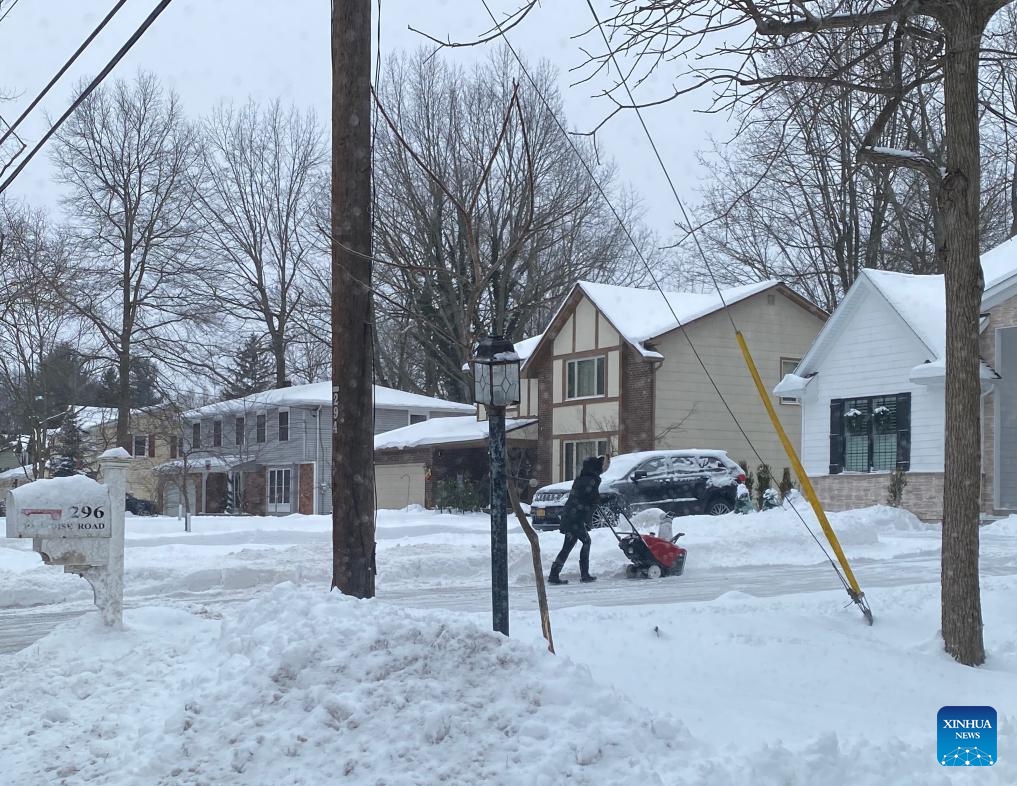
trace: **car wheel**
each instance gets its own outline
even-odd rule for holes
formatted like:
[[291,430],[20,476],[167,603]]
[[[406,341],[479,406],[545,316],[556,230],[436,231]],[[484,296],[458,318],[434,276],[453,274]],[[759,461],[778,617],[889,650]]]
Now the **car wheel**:
[[616,527],[618,519],[618,513],[608,505],[601,505],[596,508],[591,523],[591,528],[600,528],[608,526]]
[[724,515],[732,512],[732,507],[725,500],[717,498],[712,500],[708,503],[705,511],[707,515],[715,516]]

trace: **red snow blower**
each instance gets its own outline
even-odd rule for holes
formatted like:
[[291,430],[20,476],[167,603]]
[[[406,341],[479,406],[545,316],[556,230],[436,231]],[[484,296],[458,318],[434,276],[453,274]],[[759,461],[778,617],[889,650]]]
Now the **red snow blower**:
[[[626,577],[633,578],[640,576],[646,578],[658,578],[664,576],[682,576],[688,550],[675,544],[686,533],[680,532],[672,538],[661,537],[652,534],[644,535],[639,532],[624,510],[614,509],[615,516],[604,516],[605,522],[617,539],[619,547],[632,563],[626,567]],[[631,533],[619,534],[615,527],[619,522],[617,517],[624,518],[631,529]],[[660,521],[661,525],[666,525],[669,536],[670,519]],[[657,532],[664,534],[662,526]]]

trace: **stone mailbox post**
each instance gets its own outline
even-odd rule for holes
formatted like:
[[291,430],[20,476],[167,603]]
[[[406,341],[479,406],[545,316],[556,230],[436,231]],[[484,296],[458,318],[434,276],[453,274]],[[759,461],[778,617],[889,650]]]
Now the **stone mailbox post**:
[[92,585],[95,602],[107,627],[122,624],[125,474],[130,458],[126,450],[119,448],[103,453],[99,460],[104,484],[82,476],[76,476],[36,480],[7,493],[7,538],[33,538],[33,549],[40,554],[46,564],[63,565],[65,572],[80,574]]

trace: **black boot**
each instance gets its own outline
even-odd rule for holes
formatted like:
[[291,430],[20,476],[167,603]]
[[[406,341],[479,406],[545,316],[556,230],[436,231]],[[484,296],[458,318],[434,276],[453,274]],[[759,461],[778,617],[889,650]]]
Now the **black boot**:
[[581,582],[588,583],[596,581],[598,577],[592,576],[589,572],[589,559],[581,559],[580,560]]
[[548,583],[557,585],[566,584],[569,582],[560,578],[560,572],[564,565],[562,562],[555,561],[552,565],[548,579]]

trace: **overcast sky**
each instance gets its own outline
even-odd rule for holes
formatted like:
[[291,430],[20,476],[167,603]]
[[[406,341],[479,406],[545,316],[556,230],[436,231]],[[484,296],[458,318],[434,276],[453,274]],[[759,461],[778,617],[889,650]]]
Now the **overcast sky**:
[[[179,93],[190,115],[199,115],[221,101],[269,100],[279,96],[303,106],[313,106],[324,121],[328,117],[330,81],[329,2],[322,0],[175,0],[113,73],[113,77],[132,77],[138,69],[150,70]],[[14,100],[0,104],[0,112],[9,122],[19,114],[113,4],[115,0],[20,0],[0,26],[0,90],[19,93]],[[611,109],[606,102],[591,97],[605,82],[568,87],[575,78],[568,70],[585,62],[580,42],[571,39],[592,23],[585,0],[546,0],[525,22],[510,33],[510,39],[529,61],[546,58],[559,68],[569,123],[578,130],[591,130]],[[427,44],[408,29],[409,25],[452,40],[468,40],[491,26],[480,0],[381,0],[381,55]],[[617,160],[622,178],[635,188],[645,203],[648,223],[661,235],[669,236],[677,208],[634,116],[612,119],[599,136],[601,152]],[[706,100],[706,96],[649,110],[646,117],[683,198],[694,202],[697,182],[707,174],[697,165],[695,153],[708,145],[708,133],[724,134],[722,120],[692,112]],[[155,0],[131,0],[19,132],[30,148],[46,128],[43,110],[55,117],[66,108],[73,84],[96,73],[155,5]],[[52,183],[48,156],[41,152],[8,192],[42,206],[56,206],[60,190]],[[467,61],[485,56],[488,50],[478,47],[450,55]],[[514,9],[515,0],[488,0],[495,12]],[[667,81],[661,78],[647,89],[667,93]],[[0,0],[0,15],[11,6],[11,0]]]

